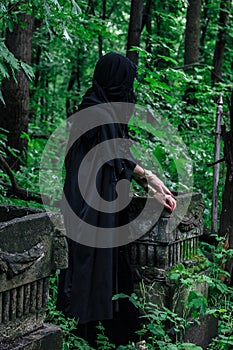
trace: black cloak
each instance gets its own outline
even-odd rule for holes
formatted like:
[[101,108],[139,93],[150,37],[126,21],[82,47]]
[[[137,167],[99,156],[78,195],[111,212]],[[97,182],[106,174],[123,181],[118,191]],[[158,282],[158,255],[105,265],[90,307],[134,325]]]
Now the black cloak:
[[[132,293],[132,280],[131,273],[124,247],[108,248],[93,248],[76,242],[68,237],[69,257],[69,268],[60,272],[57,305],[57,309],[62,311],[67,316],[76,318],[81,325],[92,321],[113,319],[115,314],[121,310],[121,301],[111,301],[114,294],[122,292],[128,294]],[[117,123],[93,128],[75,141],[69,150],[65,159],[66,173],[64,188],[64,195],[75,213],[83,220],[100,227],[112,228],[125,224],[128,219],[127,208],[114,214],[99,212],[87,204],[81,195],[77,180],[80,163],[89,150],[97,144],[110,139],[119,138],[128,138],[127,128],[125,124]],[[111,102],[127,102],[134,103],[133,82],[136,75],[136,66],[127,58],[117,53],[109,53],[101,58],[97,63],[94,73],[92,86],[86,93],[79,107],[79,111],[95,105]],[[111,159],[103,165],[99,171],[96,179],[92,178],[91,169],[86,175],[89,191],[91,186],[96,184],[99,194],[110,203],[117,197],[116,186],[117,182],[122,178],[130,180],[136,163],[132,160],[120,159]],[[65,228],[69,232],[69,218],[64,215]],[[77,116],[77,127],[72,127],[73,134],[79,129],[79,122]],[[125,193],[129,195],[129,186]]]

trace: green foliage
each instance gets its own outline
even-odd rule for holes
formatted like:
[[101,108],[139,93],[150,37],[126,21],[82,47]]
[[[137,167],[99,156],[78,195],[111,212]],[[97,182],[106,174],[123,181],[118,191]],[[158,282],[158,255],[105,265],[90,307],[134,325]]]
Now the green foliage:
[[[216,37],[219,3],[208,2],[203,5],[211,25],[207,26],[205,46],[200,65],[195,67],[192,73],[184,73],[183,68],[183,35],[187,2],[183,1],[173,4],[169,0],[163,3],[156,1],[153,8],[154,30],[150,37],[144,27],[141,39],[141,48],[133,48],[139,51],[138,83],[136,83],[136,92],[139,102],[145,106],[149,106],[158,114],[162,114],[178,131],[187,148],[194,165],[194,190],[202,192],[205,203],[205,225],[210,226],[211,197],[213,168],[207,168],[207,164],[213,162],[215,113],[216,106],[214,102],[220,91],[224,92],[224,112],[228,112],[225,103],[230,87],[229,81],[230,59],[227,53],[223,75],[226,83],[222,83],[215,87],[211,87],[210,74],[212,61],[209,52],[213,52]],[[39,26],[34,35],[33,50],[33,65],[34,71],[39,77],[36,84],[31,83],[31,113],[33,125],[38,127],[42,132],[50,133],[61,120],[76,110],[83,94],[90,85],[93,68],[98,56],[98,46],[100,34],[103,41],[103,52],[114,50],[124,53],[124,45],[127,33],[127,22],[129,18],[129,2],[123,3],[116,1],[113,8],[108,4],[105,22],[101,19],[102,11],[101,3],[97,2],[92,6],[89,2],[61,1],[48,0],[40,3],[31,0],[25,4],[20,4],[18,10],[8,14],[5,7],[5,21],[12,24],[15,19],[15,14],[22,10],[34,13],[37,19],[44,19],[43,23]],[[139,132],[137,136],[147,153],[152,152],[154,156],[163,167],[158,172],[164,173],[166,184],[176,191],[177,175],[177,167],[184,165],[186,161],[180,157],[179,148],[175,145],[167,150],[160,136],[149,141],[144,133]],[[220,195],[222,190],[225,171],[223,167],[220,185]],[[146,44],[148,38],[152,49],[148,53]],[[73,86],[68,90],[69,83],[74,77]],[[187,87],[193,90],[186,96]],[[183,191],[193,190],[184,186]],[[69,99],[70,106],[66,108],[66,104]]]
[[[152,160],[145,165],[158,173],[172,190],[177,190],[177,169],[188,169],[187,176],[192,172],[189,159],[180,156],[180,144],[184,142],[194,166],[194,188],[188,188],[183,184],[183,191],[198,191],[202,193],[205,205],[205,226],[210,227],[213,167],[206,167],[214,159],[214,135],[216,104],[217,98],[222,91],[224,100],[224,120],[228,126],[228,112],[226,101],[232,87],[232,22],[228,24],[223,69],[222,82],[213,87],[211,81],[212,58],[218,29],[218,13],[220,1],[204,1],[202,8],[202,28],[201,35],[206,35],[201,48],[200,64],[195,66],[191,73],[183,70],[183,65],[185,16],[188,1],[162,1],[154,0],[152,11],[152,32],[150,36],[145,27],[142,32],[140,48],[132,48],[139,52],[138,76],[135,86],[138,103],[154,112],[154,115],[162,115],[175,129],[180,137],[166,141],[166,130],[160,128],[154,135],[147,122],[131,128],[132,136],[141,144],[141,150],[133,150],[136,157],[143,160],[145,153],[152,155]],[[29,132],[20,136],[28,139],[28,149],[27,160],[18,172],[14,173],[19,184],[26,189],[39,192],[39,176],[40,160],[47,140],[32,137],[35,134],[43,134],[48,137],[65,118],[76,110],[83,94],[90,85],[94,67],[99,55],[99,43],[101,37],[103,45],[103,53],[110,51],[117,51],[124,54],[130,9],[130,1],[114,1],[114,5],[107,2],[106,20],[102,19],[103,10],[101,1],[49,0],[42,1],[32,0],[27,1],[5,0],[0,3],[1,17],[0,29],[3,35],[7,27],[11,31],[17,20],[18,13],[24,12],[35,15],[38,25],[33,38],[32,68],[17,59],[7,48],[2,38],[0,42],[0,82],[12,76],[15,80],[18,71],[22,69],[31,81],[30,94],[30,115]],[[209,349],[232,349],[232,329],[233,309],[232,288],[227,287],[222,280],[229,275],[224,269],[225,260],[232,257],[232,250],[225,251],[221,240],[216,248],[202,243],[202,250],[214,258],[210,262],[199,255],[190,267],[180,264],[171,271],[169,277],[172,283],[180,283],[190,291],[186,307],[195,319],[199,314],[214,313],[219,319],[219,334]],[[188,324],[186,320],[179,317],[166,309],[160,310],[154,305],[145,306],[145,302],[132,294],[129,299],[144,312],[142,320],[145,324],[140,332],[142,336],[149,334],[148,349],[199,349],[194,345],[177,342],[173,344],[165,331],[167,319],[173,324],[177,332],[181,334]],[[86,344],[71,333],[77,324],[72,320],[68,320],[55,310],[56,277],[52,282],[48,321],[55,322],[62,328],[65,336],[64,350],[69,348],[86,349]],[[21,205],[36,206],[40,205],[6,197],[7,189],[0,183],[0,198],[2,202]],[[50,155],[54,165],[53,176],[47,176],[47,192],[53,186],[57,178],[56,167],[58,163],[59,154],[58,149]],[[209,283],[210,294],[208,299],[199,293],[192,291],[193,283]],[[104,334],[104,329],[99,326],[99,348],[114,349]],[[7,132],[3,131],[0,138],[0,154],[5,157]],[[221,167],[219,205],[226,171],[224,163]],[[0,169],[1,181],[10,183],[7,175]],[[208,269],[208,273],[200,275],[200,265],[202,269]],[[119,349],[134,349],[133,344]],[[11,153],[17,155],[17,150],[7,149]],[[0,100],[4,103],[1,91]],[[8,5],[14,5],[10,11]],[[123,295],[117,297],[129,297]]]
[[[233,258],[233,253],[231,249],[226,250],[224,247],[225,238],[214,235],[213,236],[218,243],[215,247],[206,243],[201,243],[201,250],[207,255],[211,257],[207,265],[205,262],[206,271],[201,273],[191,267],[185,267],[182,263],[173,268],[168,276],[170,280],[183,285],[186,289],[190,290],[186,307],[187,309],[192,311],[192,317],[196,318],[200,315],[211,314],[218,318],[218,335],[212,342],[208,348],[209,350],[222,349],[230,350],[232,346],[233,328],[232,320],[233,304],[233,288],[226,285],[223,280],[230,276],[224,269],[224,264],[228,258]],[[208,283],[209,290],[208,295],[208,299],[199,292],[195,292],[192,287],[196,283]]]
[[[34,78],[34,74],[32,68],[27,64],[17,59],[16,58],[7,48],[3,41],[4,40],[0,40],[0,85],[4,78],[7,79],[11,77],[12,75],[15,80],[16,80],[16,78],[15,73],[21,69],[22,69],[28,78],[28,79],[32,80]],[[0,91],[0,100],[1,100],[4,105],[5,103],[4,99],[3,97],[1,89]]]
[[[185,331],[189,326],[189,321],[179,316],[175,313],[165,307],[161,308],[156,304],[147,301],[143,291],[146,291],[144,286],[142,283],[141,288],[142,294],[141,298],[134,293],[130,296],[121,293],[113,297],[114,300],[121,298],[128,298],[134,305],[136,307],[140,309],[142,324],[142,328],[136,332],[140,335],[141,339],[146,339],[146,343],[147,349],[169,349],[173,350],[184,349],[191,349],[200,350],[201,348],[193,344],[189,343],[182,343],[182,338]],[[174,329],[176,336],[176,341],[172,340],[169,334],[169,329]],[[132,349],[132,344],[127,346],[120,346],[118,350]]]
[[10,77],[9,72],[6,65],[7,63],[10,67],[13,74],[15,70],[19,70],[20,66],[19,62],[15,57],[7,48],[2,40],[0,42],[0,54],[1,58],[0,65],[0,77],[1,81],[3,78],[8,78]]
[[188,298],[188,302],[187,307],[190,309],[192,309],[192,313],[191,315],[196,318],[200,316],[204,316],[206,312],[208,305],[207,299],[204,297],[202,293],[193,291],[190,291]]
[[[149,105],[157,115],[161,115],[172,124],[179,134],[187,148],[189,155],[193,162],[194,180],[194,191],[201,191],[205,204],[205,225],[210,227],[212,198],[213,168],[206,166],[214,161],[214,134],[216,111],[217,106],[215,102],[222,91],[224,98],[224,121],[227,126],[229,122],[227,116],[228,110],[226,102],[231,90],[227,80],[226,83],[222,83],[214,87],[211,86],[210,78],[211,66],[207,64],[195,67],[192,73],[183,71],[183,67],[178,68],[175,63],[170,60],[166,60],[162,66],[157,67],[153,66],[157,56],[141,48],[137,50],[140,56],[138,75],[138,84],[136,84],[137,97],[144,106]],[[164,150],[164,143],[158,145],[157,140],[153,140],[156,155],[167,170],[166,175],[167,181],[167,185],[175,188],[172,179],[176,182],[177,178],[174,170],[179,166],[170,160],[180,158],[179,147],[174,146],[173,149]],[[223,163],[222,168],[222,176],[220,176],[219,195],[220,200],[224,181],[225,169]],[[219,213],[221,209],[221,201],[219,201]],[[136,136],[144,138],[143,134]],[[150,144],[147,148],[151,151]],[[171,52],[167,57],[171,58]],[[186,189],[187,192],[192,189]]]
[[85,340],[82,339],[76,336],[74,332],[77,326],[77,321],[71,318],[66,318],[60,311],[56,310],[57,283],[58,279],[58,274],[56,273],[50,280],[50,292],[48,306],[48,311],[46,321],[51,323],[56,324],[61,328],[63,335],[63,350],[73,349],[74,350],[90,350],[92,349]]
[[[155,350],[159,349],[184,350],[189,349],[200,350],[200,347],[190,343],[185,343],[181,341],[186,330],[194,320],[185,317],[181,317],[165,307],[160,308],[155,304],[147,301],[145,294],[145,287],[142,283],[140,297],[134,293],[130,296],[126,295],[122,293],[114,296],[113,301],[122,298],[128,298],[136,307],[140,309],[142,328],[137,332],[142,339],[146,339],[146,348]],[[176,273],[183,277],[178,281],[187,288],[191,287],[191,279],[200,283],[206,281],[210,284],[210,295],[207,302],[206,298],[202,294],[191,289],[188,298],[187,309],[192,311],[192,317],[198,322],[199,317],[208,314],[212,314],[219,318],[219,332],[217,338],[214,339],[208,348],[209,350],[222,349],[231,349],[232,341],[232,317],[233,313],[232,302],[233,293],[232,288],[227,287],[221,288],[221,294],[217,294],[220,299],[216,300],[216,296],[213,292],[212,287],[216,282],[216,271],[218,268],[218,262],[220,248],[217,248],[216,259],[214,263],[215,267],[213,276],[211,267],[207,275],[193,274],[191,278],[189,273],[181,263],[171,272],[170,279],[177,280]],[[60,311],[59,313],[55,308],[57,288],[57,278],[57,273],[51,280],[49,304],[47,321],[57,324],[62,328],[64,339],[63,350],[70,349],[91,349],[84,340],[77,337],[74,333],[77,324],[76,320],[65,318]],[[99,330],[97,338],[98,350],[116,349],[115,345],[110,343],[104,332],[104,328],[100,323],[97,330]],[[117,350],[130,350],[137,349],[136,345],[132,343],[125,346],[119,346]],[[170,337],[168,329],[175,329],[176,340]],[[219,284],[225,285],[220,279]],[[219,274],[223,273],[220,268]]]
[[108,337],[104,334],[105,329],[101,323],[99,323],[99,324],[96,328],[98,329],[97,340],[96,339],[97,345],[97,349],[102,350],[107,350],[116,349],[116,346],[114,344],[110,343]]
[[225,237],[219,237],[216,235],[212,235],[218,243],[217,246],[213,246],[206,243],[201,243],[202,250],[207,254],[211,255],[212,259],[209,264],[209,270],[208,276],[205,277],[211,291],[210,298],[211,303],[216,306],[223,301],[232,300],[233,296],[233,291],[232,287],[228,287],[224,282],[225,279],[229,277],[229,273],[223,269],[228,258],[233,259],[233,249],[225,249],[224,247]]

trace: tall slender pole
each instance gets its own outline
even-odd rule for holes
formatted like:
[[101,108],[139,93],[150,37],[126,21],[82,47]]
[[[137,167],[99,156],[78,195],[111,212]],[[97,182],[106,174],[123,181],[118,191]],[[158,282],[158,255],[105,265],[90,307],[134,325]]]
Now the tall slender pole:
[[[218,163],[214,165],[213,183],[212,198],[212,231],[213,233],[217,233],[218,229],[218,187],[219,181],[220,163]],[[216,120],[215,145],[214,158],[214,162],[217,162],[220,158],[220,152],[221,130],[221,123],[223,111],[223,101],[222,94],[221,94],[218,101],[217,100]]]

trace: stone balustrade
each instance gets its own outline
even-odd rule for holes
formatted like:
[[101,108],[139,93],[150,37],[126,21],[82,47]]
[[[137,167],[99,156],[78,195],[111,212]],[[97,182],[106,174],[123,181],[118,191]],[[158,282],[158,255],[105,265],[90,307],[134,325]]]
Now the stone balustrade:
[[[49,281],[51,273],[60,268],[65,268],[67,265],[67,247],[60,215],[27,208],[20,208],[12,206],[0,206],[0,349],[15,349],[13,339],[19,339],[27,335],[23,342],[25,342],[29,335],[36,331],[40,330],[31,342],[38,343],[38,347],[34,346],[33,349],[48,350],[46,338],[50,340],[50,342],[52,337],[56,345],[56,350],[62,349],[62,342],[61,331],[56,327],[49,327],[44,325],[49,292]],[[17,349],[27,349],[25,343],[21,348],[19,343]],[[49,219],[53,215],[53,222]],[[57,225],[52,224],[56,221]]]
[[[65,233],[60,215],[55,213],[47,213],[41,210],[6,205],[0,207],[0,350],[37,350],[62,349],[62,337],[59,328],[44,324],[48,299],[50,274],[57,269],[67,268],[67,247],[65,237]],[[149,300],[162,307],[164,306],[176,312],[182,316],[184,308],[183,300],[187,299],[189,291],[179,286],[172,284],[167,277],[167,273],[178,264],[182,263],[188,265],[198,253],[198,243],[202,230],[203,205],[200,194],[193,194],[179,195],[177,201],[178,205],[176,211],[171,215],[165,210],[154,225],[152,219],[155,211],[153,198],[133,197],[130,206],[130,216],[131,220],[135,219],[130,227],[132,235],[144,232],[142,236],[128,245],[130,262],[138,277],[135,281],[135,292],[140,294],[138,281],[143,278]],[[207,283],[197,284],[192,287],[207,296],[208,292]],[[151,204],[148,211],[143,211],[144,206],[147,199]],[[142,210],[144,214],[137,219],[138,215]]]

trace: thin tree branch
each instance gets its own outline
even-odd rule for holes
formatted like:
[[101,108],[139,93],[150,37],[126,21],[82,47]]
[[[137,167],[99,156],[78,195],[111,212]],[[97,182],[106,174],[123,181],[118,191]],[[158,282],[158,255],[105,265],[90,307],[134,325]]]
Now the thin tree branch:
[[184,68],[196,66],[207,67],[215,77],[219,79],[219,81],[224,82],[224,80],[213,71],[215,70],[211,70],[207,64],[200,63],[196,62],[197,63],[191,63],[184,66],[174,67],[174,69],[184,69]]
[[11,182],[12,186],[12,190],[15,191],[17,189],[18,185],[16,180],[14,176],[12,171],[11,171],[10,167],[5,159],[0,155],[0,165],[2,169],[8,176]]
[[41,134],[37,134],[33,133],[31,136],[32,139],[43,139],[48,140],[50,136],[51,135]]
[[210,167],[222,162],[225,161],[225,158],[222,158],[217,161],[206,165],[208,166],[206,167]]
[[[52,199],[48,197],[43,195],[43,196],[37,193],[30,191],[26,190],[23,188],[19,186],[13,173],[9,165],[2,155],[0,155],[0,166],[2,169],[8,176],[10,180],[11,184],[11,187],[9,184],[1,183],[3,186],[11,190],[12,194],[16,196],[18,198],[24,200],[30,201],[34,201],[41,204],[45,204],[50,205]],[[58,206],[58,202],[52,205],[54,206]]]

